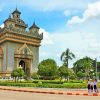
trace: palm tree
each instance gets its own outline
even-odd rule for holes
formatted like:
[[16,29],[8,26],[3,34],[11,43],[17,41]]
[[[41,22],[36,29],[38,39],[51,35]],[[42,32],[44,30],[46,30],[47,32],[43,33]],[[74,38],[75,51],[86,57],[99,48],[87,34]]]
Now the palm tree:
[[63,64],[68,67],[68,63],[70,59],[71,60],[76,57],[75,56],[72,52],[71,53],[68,47],[66,50],[67,51],[62,52],[61,57],[60,58],[62,62],[63,60]]

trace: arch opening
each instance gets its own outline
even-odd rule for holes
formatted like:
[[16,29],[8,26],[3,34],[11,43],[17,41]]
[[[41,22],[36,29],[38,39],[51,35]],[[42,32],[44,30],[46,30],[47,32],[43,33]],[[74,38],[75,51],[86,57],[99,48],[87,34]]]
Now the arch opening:
[[22,59],[19,63],[19,67],[20,65],[23,69],[25,73],[26,72],[25,63]]

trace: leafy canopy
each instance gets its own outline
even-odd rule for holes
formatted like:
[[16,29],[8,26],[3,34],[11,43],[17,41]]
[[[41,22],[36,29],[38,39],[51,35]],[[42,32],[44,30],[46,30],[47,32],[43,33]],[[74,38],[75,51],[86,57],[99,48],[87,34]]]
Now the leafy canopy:
[[57,66],[56,62],[52,59],[47,59],[42,61],[41,61],[38,66],[38,74],[43,77],[52,77],[56,75],[57,70]]

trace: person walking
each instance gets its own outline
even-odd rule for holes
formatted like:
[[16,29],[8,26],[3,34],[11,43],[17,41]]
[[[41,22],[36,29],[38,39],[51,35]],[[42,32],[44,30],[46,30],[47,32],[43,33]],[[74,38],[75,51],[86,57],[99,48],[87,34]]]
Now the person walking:
[[94,82],[94,92],[97,93],[98,93],[97,84],[97,79],[95,79]]
[[89,78],[87,84],[88,84],[87,88],[88,86],[88,92],[89,94],[91,89],[90,85],[90,81]]
[[92,79],[91,78],[90,87],[91,93],[93,93],[94,83]]

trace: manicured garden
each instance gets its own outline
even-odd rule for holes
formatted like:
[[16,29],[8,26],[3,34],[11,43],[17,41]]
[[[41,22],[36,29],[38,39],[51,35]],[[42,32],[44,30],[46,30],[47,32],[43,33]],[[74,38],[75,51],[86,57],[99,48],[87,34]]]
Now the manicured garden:
[[[11,74],[11,77],[14,79],[11,81],[0,81],[0,86],[10,86],[27,87],[33,87],[50,88],[74,88],[78,89],[83,88],[87,88],[87,80],[91,78],[92,79],[96,78],[96,75],[100,76],[100,73],[96,73],[95,68],[95,61],[92,59],[88,57],[83,57],[85,58],[80,59],[73,64],[73,68],[69,68],[68,65],[68,61],[73,58],[75,58],[75,55],[69,51],[69,49],[66,50],[66,51],[62,53],[61,58],[61,59],[63,62],[62,66],[57,66],[57,65],[56,61],[52,59],[48,59],[44,60],[39,63],[37,72],[30,73],[26,74],[23,69],[22,67],[18,67],[18,68],[13,70]],[[98,83],[98,87],[100,87],[100,83]],[[24,79],[24,81],[20,80],[23,79]]]
[[[78,81],[77,82],[71,81],[69,82],[65,81],[53,80],[36,80],[32,81],[29,82],[28,80],[28,82],[26,81],[16,83],[13,81],[4,81],[0,82],[0,86],[10,86],[25,87],[34,87],[49,88],[73,88],[80,89],[87,88],[87,83],[86,82]],[[98,87],[100,87],[100,83],[99,82]]]
[[13,86],[26,87],[38,87],[51,88],[86,88],[86,84],[84,83],[73,83],[67,82],[69,83],[65,82],[53,81],[51,81],[47,80],[49,81],[39,80],[38,81],[28,82],[23,82],[19,83],[21,82],[18,83],[6,81],[4,82],[0,82],[0,85],[3,86]]

